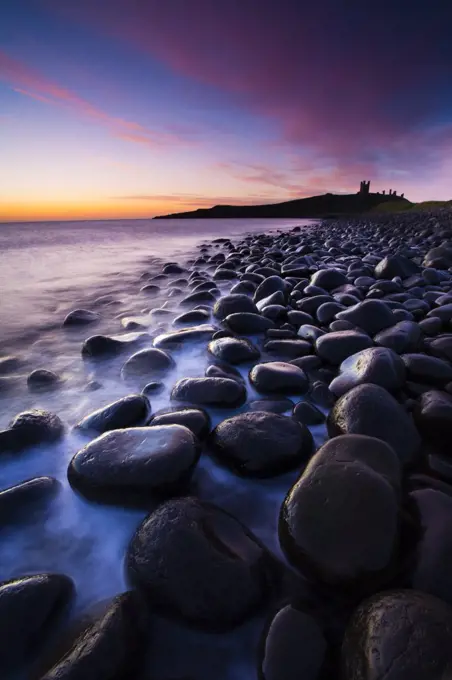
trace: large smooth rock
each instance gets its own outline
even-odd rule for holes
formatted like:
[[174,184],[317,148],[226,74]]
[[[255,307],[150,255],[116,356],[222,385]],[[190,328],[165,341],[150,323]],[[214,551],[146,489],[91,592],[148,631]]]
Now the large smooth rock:
[[99,321],[100,317],[97,313],[89,310],[81,309],[76,309],[68,313],[63,322],[63,326],[79,326],[88,325]]
[[18,414],[11,422],[8,429],[0,431],[0,453],[18,452],[29,447],[46,443],[53,443],[62,437],[64,431],[64,427],[62,422],[58,416],[47,411],[35,409]]
[[185,378],[178,381],[171,392],[171,399],[173,400],[208,406],[213,406],[225,408],[231,408],[241,406],[246,400],[246,389],[243,383],[233,379],[217,377],[207,377],[203,378]]
[[384,329],[393,326],[397,320],[392,313],[391,309],[381,300],[365,300],[337,314],[337,319],[342,319],[350,322],[363,330],[371,336],[375,335]]
[[319,287],[327,291],[329,291],[342,286],[348,283],[346,275],[338,269],[329,268],[327,269],[322,269],[315,273],[311,278],[311,284]]
[[170,615],[193,625],[210,630],[225,630],[239,624],[255,611],[260,604],[270,596],[275,579],[275,572],[272,558],[251,532],[236,519],[218,507],[193,498],[182,498],[166,502],[144,520],[133,537],[127,555],[128,572],[133,582],[143,589],[152,605]]
[[82,630],[70,643],[50,670],[43,675],[41,680],[122,680],[128,678],[135,678],[135,673],[141,669],[146,648],[149,624],[146,606],[136,592],[126,592],[116,597],[104,613],[93,622],[81,626]]
[[2,678],[6,679],[17,676],[9,674],[24,667],[28,663],[36,658],[47,640],[47,636],[56,629],[74,594],[74,588],[71,579],[63,575],[55,574],[38,574],[15,579],[0,584],[0,625],[2,633],[0,637],[0,665]]
[[209,341],[214,333],[218,330],[217,328],[208,324],[204,324],[198,326],[186,328],[180,330],[164,333],[156,337],[153,343],[155,347],[162,349],[177,349],[187,344],[196,342]]
[[421,530],[421,537],[416,549],[416,562],[413,572],[411,582],[413,588],[432,594],[452,605],[452,497],[434,489],[423,489],[414,491],[409,495],[415,501],[420,518]]
[[[82,346],[82,356],[89,358],[106,358],[115,356],[133,347],[137,340],[139,340],[138,333],[137,336],[134,340],[121,340],[110,336],[98,335],[91,336],[85,340]],[[148,334],[139,334],[143,336]]]
[[273,275],[266,278],[258,287],[254,295],[254,302],[256,303],[265,298],[266,298],[276,292],[280,291],[285,294],[288,288],[288,284],[284,279],[277,275]]
[[405,354],[401,356],[405,365],[408,379],[412,381],[433,386],[443,387],[452,380],[452,366],[447,362],[441,359],[423,354]]
[[324,360],[333,365],[339,365],[349,357],[365,349],[372,347],[373,343],[372,339],[365,333],[351,330],[347,330],[328,333],[317,338],[315,345],[317,354]]
[[408,258],[401,255],[390,255],[387,256],[377,264],[374,271],[375,275],[378,279],[393,279],[394,277],[398,277],[405,279],[415,274],[419,273],[420,269],[413,261]]
[[259,350],[249,341],[243,338],[223,337],[210,342],[208,346],[209,353],[221,360],[234,365],[249,362],[257,359],[261,356]]
[[331,460],[326,464],[318,463],[315,455],[302,475],[289,492],[282,505],[279,524],[279,536],[281,545],[288,559],[307,576],[333,586],[351,586],[363,583],[384,583],[391,571],[397,555],[399,534],[399,517],[398,496],[394,487],[381,475],[368,466],[357,460],[352,462],[338,462]]
[[9,522],[26,518],[38,508],[45,505],[53,498],[57,495],[60,489],[60,483],[55,479],[51,477],[37,477],[22,482],[6,489],[0,490],[0,526]]
[[397,323],[393,326],[380,332],[375,335],[374,340],[376,344],[392,350],[398,354],[415,351],[418,347],[421,339],[421,327],[413,321],[405,320]]
[[68,470],[68,478],[72,486],[90,499],[94,500],[130,503],[148,501],[152,495],[159,497],[179,492],[185,488],[190,479],[199,458],[200,452],[199,442],[189,429],[180,425],[165,425],[156,427],[141,427],[118,430],[105,433],[82,448],[71,460]]
[[318,680],[325,658],[327,650],[327,644],[321,628],[312,616],[289,605],[278,611],[264,632],[260,653],[259,666],[261,680]]
[[390,392],[396,392],[402,388],[406,379],[405,363],[394,351],[384,347],[371,347],[349,357],[340,364],[340,375],[330,383],[330,390],[338,397],[360,384],[369,383],[380,385]]
[[210,432],[211,426],[210,416],[204,410],[186,407],[181,406],[163,409],[153,414],[148,423],[147,426],[168,425],[172,424],[181,425],[191,430],[196,437],[201,440],[206,438]]
[[294,359],[305,356],[311,353],[312,349],[310,344],[300,339],[280,339],[278,340],[270,340],[265,343],[264,349],[268,354],[275,355],[283,359]]
[[121,370],[121,377],[127,381],[136,380],[142,378],[150,378],[156,375],[161,375],[166,373],[175,366],[175,362],[169,354],[161,349],[153,348],[147,348],[139,351],[132,355],[125,363]]
[[254,313],[258,313],[258,310],[255,304],[247,295],[241,294],[230,294],[219,299],[216,303],[213,309],[213,313],[216,318],[223,320],[229,315],[232,314],[245,312]]
[[420,396],[413,410],[413,414],[416,425],[424,440],[431,443],[439,449],[449,453],[451,449],[452,433],[452,396],[445,392],[438,390],[432,390],[426,392]]
[[318,425],[324,423],[326,418],[323,412],[318,409],[318,408],[308,401],[301,400],[294,406],[292,415],[294,419],[303,424],[309,426]]
[[411,590],[380,592],[361,603],[354,613],[348,625],[342,648],[342,677],[347,680],[446,680],[452,676],[452,609],[444,602],[428,594]]
[[452,247],[442,246],[438,246],[428,251],[424,259],[423,264],[424,267],[445,270],[452,266]]
[[395,487],[400,487],[402,468],[400,461],[396,453],[387,443],[380,439],[364,435],[350,434],[341,435],[329,440],[319,449],[311,460],[311,469],[315,466],[327,465],[331,463],[352,463],[356,461],[367,466],[385,478]]
[[61,384],[61,380],[57,374],[47,369],[36,369],[29,374],[27,378],[27,384],[30,391],[41,391],[55,389]]
[[220,422],[213,430],[209,438],[209,449],[217,460],[240,475],[252,477],[270,477],[300,467],[309,460],[313,450],[313,441],[312,436],[307,428],[291,418],[275,413],[254,411],[240,414]]
[[452,333],[447,335],[442,335],[436,338],[429,343],[429,350],[432,354],[448,361],[452,363]]
[[276,327],[273,321],[259,314],[246,312],[229,314],[225,320],[226,325],[234,332],[247,335],[261,334],[271,328]]
[[267,362],[258,364],[252,368],[249,374],[250,381],[257,391],[263,394],[272,394],[276,393],[297,395],[306,393],[309,387],[309,381],[304,371],[297,366],[284,362]]
[[332,437],[342,434],[362,434],[379,438],[388,443],[398,455],[402,464],[407,465],[414,463],[418,457],[420,445],[420,438],[411,418],[399,403],[382,387],[370,384],[363,384],[354,388],[341,397],[335,404],[328,417],[327,423],[328,433]]
[[143,424],[150,412],[150,404],[147,398],[143,395],[129,395],[107,405],[88,415],[79,422],[75,427],[81,430],[96,432],[100,434],[112,430],[121,429]]

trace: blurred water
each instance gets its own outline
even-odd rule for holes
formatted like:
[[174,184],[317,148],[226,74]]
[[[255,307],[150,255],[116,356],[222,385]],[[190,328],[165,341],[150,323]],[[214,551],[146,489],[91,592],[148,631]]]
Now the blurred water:
[[[310,222],[289,220],[142,221],[0,225],[0,356],[15,354],[23,363],[15,372],[16,387],[0,389],[0,427],[5,427],[16,414],[28,408],[44,408],[58,414],[68,427],[66,437],[55,445],[40,446],[15,456],[3,456],[0,465],[0,490],[36,476],[47,475],[57,478],[62,484],[61,492],[43,513],[29,516],[17,526],[1,528],[0,553],[0,581],[24,574],[45,571],[62,572],[72,577],[77,587],[76,612],[127,588],[122,567],[127,545],[144,512],[89,503],[72,491],[66,479],[67,464],[87,440],[70,429],[84,415],[133,391],[118,376],[127,355],[95,364],[83,362],[80,351],[83,340],[93,333],[121,334],[121,318],[133,317],[141,321],[151,334],[157,332],[148,310],[165,305],[175,313],[165,325],[171,327],[171,319],[182,311],[178,306],[179,298],[169,298],[165,287],[156,298],[140,293],[142,272],[159,273],[164,262],[176,261],[183,265],[197,254],[196,245],[220,236],[238,237],[250,232],[267,232]],[[213,501],[239,517],[282,559],[277,539],[278,508],[297,473],[270,480],[241,480],[202,457],[193,484],[202,499]],[[199,670],[199,680],[215,675],[219,679],[254,677],[254,649],[241,653],[246,640],[256,641],[257,629],[251,624],[241,632],[216,640],[217,650],[207,665],[206,676]],[[203,375],[209,362],[204,344],[173,353],[177,365],[165,379],[165,391],[151,399],[153,412],[170,405],[169,392],[178,378]],[[169,649],[182,644],[176,631],[165,637],[163,625],[156,668],[175,673],[185,672],[188,657],[177,657]],[[27,390],[26,377],[35,367],[53,370],[63,379],[62,387],[53,392],[32,393]],[[78,306],[99,311],[101,323],[80,329],[65,329],[60,326],[67,312]],[[204,636],[182,638],[197,671],[196,645],[213,647]],[[230,413],[211,409],[213,425]],[[86,384],[94,378],[102,385],[97,391],[86,391]],[[322,427],[312,429],[318,444],[324,437]],[[247,381],[249,399],[258,397]],[[225,294],[233,283],[219,282]],[[95,301],[107,294],[112,304]],[[230,654],[239,654],[235,662]]]

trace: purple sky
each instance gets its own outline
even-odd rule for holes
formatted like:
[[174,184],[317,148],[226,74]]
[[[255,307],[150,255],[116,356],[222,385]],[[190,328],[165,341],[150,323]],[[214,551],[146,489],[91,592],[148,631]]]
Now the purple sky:
[[321,193],[356,191],[361,179],[371,179],[373,190],[395,188],[413,200],[452,199],[452,4],[442,0],[365,2],[328,0],[307,3],[296,0],[4,0],[0,12],[0,147],[2,151],[0,186],[0,219],[144,216],[218,203],[267,202]]

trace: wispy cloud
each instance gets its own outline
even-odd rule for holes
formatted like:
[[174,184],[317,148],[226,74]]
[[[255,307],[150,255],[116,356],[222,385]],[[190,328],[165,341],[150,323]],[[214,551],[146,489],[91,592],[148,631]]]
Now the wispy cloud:
[[112,135],[120,139],[136,144],[144,145],[153,148],[166,147],[170,145],[194,144],[193,133],[189,136],[186,130],[181,132],[172,130],[164,131],[154,130],[143,124],[111,115],[107,112],[71,91],[46,78],[43,74],[16,59],[12,58],[5,52],[0,49],[0,80],[9,84],[15,92],[43,103],[67,108],[79,116],[90,120],[107,128]]
[[196,194],[184,193],[176,194],[135,194],[110,197],[115,200],[135,202],[164,203],[176,204],[179,206],[191,207],[196,208],[209,207],[220,204],[225,205],[247,205],[261,203],[272,203],[284,199],[254,194],[250,194],[245,197],[241,196],[200,196]]

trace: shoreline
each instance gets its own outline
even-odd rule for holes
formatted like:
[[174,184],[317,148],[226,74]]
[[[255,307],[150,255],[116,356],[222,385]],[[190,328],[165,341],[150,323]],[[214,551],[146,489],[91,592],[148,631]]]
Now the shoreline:
[[[71,309],[64,328],[61,320],[29,355],[0,365],[0,380],[21,375],[21,386],[11,384],[8,410],[20,402],[37,405],[46,412],[30,434],[14,425],[0,434],[3,477],[9,490],[30,476],[54,479],[29,495],[28,487],[12,493],[15,511],[31,508],[37,495],[45,510],[45,519],[30,512],[24,521],[13,513],[0,557],[0,576],[14,579],[28,573],[62,572],[76,584],[76,618],[100,600],[137,588],[133,597],[111,605],[129,611],[131,625],[153,614],[154,634],[148,639],[147,624],[137,632],[139,648],[153,653],[137,670],[159,678],[192,675],[200,680],[256,679],[259,668],[284,680],[284,655],[290,653],[291,663],[319,668],[314,680],[338,677],[340,663],[351,663],[363,650],[356,638],[340,651],[353,632],[353,615],[373,595],[392,626],[391,605],[380,592],[404,586],[410,603],[415,589],[423,592],[418,609],[413,599],[413,625],[420,625],[431,594],[442,599],[444,626],[452,619],[452,590],[441,566],[441,552],[452,536],[452,471],[445,448],[452,434],[452,212],[356,217],[291,228],[205,240],[178,258],[160,257],[107,285],[100,297],[86,296],[88,315]],[[313,634],[318,644],[290,649],[280,645],[295,631]],[[98,618],[99,640],[112,650],[119,642]],[[93,668],[105,660],[105,652],[94,643],[90,659]],[[123,669],[130,673],[140,655],[125,650]],[[38,355],[54,375],[33,375]],[[435,636],[427,630],[426,641],[435,650]]]

